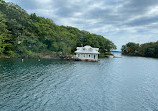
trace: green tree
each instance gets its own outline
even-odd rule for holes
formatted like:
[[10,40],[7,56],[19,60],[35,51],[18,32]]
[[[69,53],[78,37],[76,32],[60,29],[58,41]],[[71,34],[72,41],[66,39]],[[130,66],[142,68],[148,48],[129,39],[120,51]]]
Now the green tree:
[[127,44],[122,46],[121,51],[122,49],[122,54],[129,55],[138,55],[139,46],[140,45],[132,42],[130,42],[128,43]]
[[105,53],[105,50],[106,51],[110,52],[111,50],[116,49],[116,47],[113,42],[100,35],[89,33],[89,32],[72,27],[68,26],[59,26],[57,25],[50,19],[38,16],[34,13],[29,15],[26,11],[17,5],[16,5],[12,3],[7,3],[2,0],[0,0],[0,11],[2,15],[3,13],[3,21],[1,22],[1,33],[4,33],[0,35],[1,39],[1,53],[4,52],[7,54],[11,51],[15,53],[20,56],[31,56],[40,54],[49,53],[53,52],[65,55],[73,54],[77,47],[88,45],[91,45],[92,47],[96,47],[100,48],[100,53]]
[[137,56],[152,57],[158,57],[158,41],[156,42],[145,43],[140,45],[135,43],[130,43],[132,42],[125,44],[127,45],[123,45],[122,48],[122,54],[126,55]]
[[11,50],[12,44],[10,42],[11,38],[9,37],[12,35],[10,35],[8,30],[7,27],[5,18],[3,17],[1,13],[0,14],[0,54],[8,54],[12,52],[8,52]]

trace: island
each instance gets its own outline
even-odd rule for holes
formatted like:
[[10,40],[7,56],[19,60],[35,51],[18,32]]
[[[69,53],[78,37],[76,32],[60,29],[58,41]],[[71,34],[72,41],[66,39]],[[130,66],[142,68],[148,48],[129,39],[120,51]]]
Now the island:
[[74,53],[77,47],[81,47],[86,45],[90,45],[90,46],[99,48],[100,55],[104,55],[105,51],[109,52],[114,49],[116,49],[116,47],[114,43],[108,39],[100,35],[94,34],[84,30],[80,30],[76,28],[69,26],[60,26],[55,24],[53,20],[46,18],[38,16],[34,13],[33,14],[29,14],[23,9],[19,6],[13,3],[0,0],[0,56],[1,58],[6,57],[10,58],[11,57],[24,57],[37,58],[55,58],[61,56],[75,55]]
[[132,56],[136,56],[151,57],[158,58],[158,40],[157,42],[153,42],[141,44],[130,42],[125,45],[123,45],[121,51],[122,49],[122,54],[125,55]]

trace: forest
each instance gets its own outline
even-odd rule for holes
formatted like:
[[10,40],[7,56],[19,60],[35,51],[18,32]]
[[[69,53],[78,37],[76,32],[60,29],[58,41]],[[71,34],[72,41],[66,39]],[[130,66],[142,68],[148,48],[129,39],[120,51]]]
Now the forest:
[[104,54],[105,52],[109,52],[114,49],[116,49],[116,48],[115,44],[111,41],[100,35],[95,34],[69,26],[60,26],[55,24],[53,20],[46,18],[38,16],[34,13],[29,15],[26,11],[16,4],[10,2],[6,2],[2,0],[0,0],[0,56],[17,57],[22,57],[20,56],[28,57],[32,57],[43,56],[47,54],[62,55],[69,55],[73,54],[77,47],[86,45],[90,45],[90,46],[99,48],[100,53]]
[[157,42],[153,42],[141,44],[137,44],[137,43],[130,42],[125,45],[123,45],[121,51],[122,49],[122,53],[123,55],[136,56],[151,57],[153,57],[158,58],[158,40]]

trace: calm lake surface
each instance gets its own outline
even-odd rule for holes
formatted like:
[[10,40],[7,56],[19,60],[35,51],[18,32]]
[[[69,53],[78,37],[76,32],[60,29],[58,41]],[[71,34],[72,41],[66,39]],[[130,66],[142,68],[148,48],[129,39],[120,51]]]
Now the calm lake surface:
[[68,61],[58,60],[43,60],[39,61],[36,59],[25,59],[23,64],[20,59],[0,59],[0,111],[158,111],[158,59],[151,58],[137,57],[129,57],[123,56],[123,58],[105,58],[101,59],[97,62]]

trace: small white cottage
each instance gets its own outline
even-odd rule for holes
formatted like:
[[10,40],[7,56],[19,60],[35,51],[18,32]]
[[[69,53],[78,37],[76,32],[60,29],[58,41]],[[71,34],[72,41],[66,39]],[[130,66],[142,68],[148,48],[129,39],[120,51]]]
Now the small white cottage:
[[81,60],[90,61],[98,61],[98,57],[99,51],[98,53],[99,49],[100,48],[93,48],[90,46],[87,45],[83,47],[77,47],[77,51],[75,51],[76,55],[77,58]]

